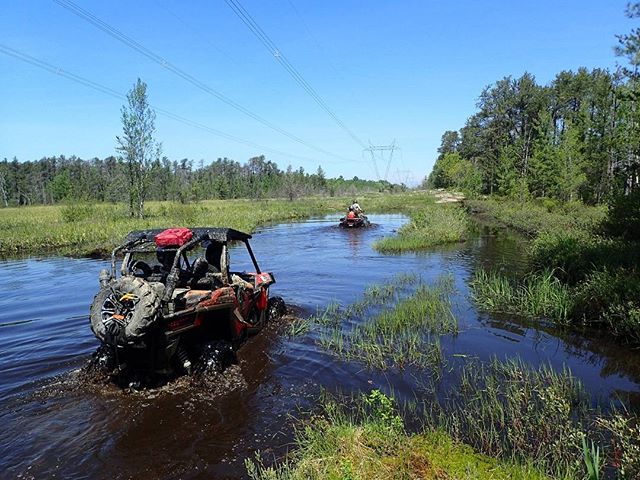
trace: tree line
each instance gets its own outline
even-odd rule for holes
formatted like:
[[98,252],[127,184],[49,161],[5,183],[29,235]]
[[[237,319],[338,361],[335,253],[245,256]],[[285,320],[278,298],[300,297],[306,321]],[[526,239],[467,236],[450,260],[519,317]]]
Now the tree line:
[[[630,35],[620,35],[616,53],[629,59],[630,68],[619,67],[614,73],[600,68],[561,72],[547,85],[540,85],[529,72],[517,78],[506,77],[485,88],[480,95],[476,111],[459,131],[448,131],[443,134],[435,165],[426,183],[433,187],[452,187],[479,193],[496,193],[516,198],[547,197],[566,201],[578,199],[589,204],[603,203],[618,195],[627,195],[638,190],[640,183],[640,78],[637,67],[640,63],[640,32],[636,29]],[[640,5],[629,5],[627,12],[628,17],[639,17]]]
[[[190,159],[172,160],[165,157],[150,162],[145,194],[145,199],[186,202],[210,199],[285,197],[291,199],[305,195],[346,195],[364,192],[377,192],[398,190],[405,187],[384,181],[363,180],[356,177],[345,179],[341,177],[328,179],[320,166],[315,173],[306,173],[303,168],[281,170],[274,161],[258,155],[244,163],[222,157],[206,165],[203,160],[196,162]],[[3,207],[27,205],[50,204],[78,200],[97,202],[130,202],[131,178],[127,162],[114,156],[102,159],[96,158],[85,160],[75,156],[67,157],[60,155],[34,161],[0,160],[0,203]]]

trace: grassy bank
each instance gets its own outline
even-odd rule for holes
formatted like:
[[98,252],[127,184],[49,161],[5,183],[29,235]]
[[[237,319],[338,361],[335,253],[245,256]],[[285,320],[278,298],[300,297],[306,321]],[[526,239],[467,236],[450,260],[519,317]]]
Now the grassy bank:
[[522,202],[494,199],[468,201],[467,206],[470,211],[492,218],[528,234],[532,239],[529,255],[531,270],[525,277],[516,279],[502,273],[481,270],[477,272],[472,283],[475,299],[482,309],[534,317],[539,316],[564,324],[572,324],[584,327],[603,328],[622,342],[640,344],[640,240],[630,235],[624,235],[634,224],[634,210],[602,207],[590,207],[575,203],[559,204],[552,202]]
[[298,420],[294,448],[285,460],[267,466],[259,454],[245,462],[249,476],[255,480],[416,478],[427,479],[460,478],[479,479],[564,479],[568,480],[635,479],[640,475],[640,426],[638,417],[625,411],[610,410],[607,414],[594,409],[582,386],[567,369],[557,372],[547,366],[531,369],[518,360],[494,361],[487,363],[471,361],[462,368],[458,384],[449,386],[443,401],[429,395],[410,402],[401,412],[392,398],[376,390],[354,397],[323,397],[317,410],[305,420]]
[[393,400],[375,389],[346,406],[332,399],[324,399],[321,410],[297,431],[295,451],[288,462],[270,467],[265,467],[260,459],[246,461],[249,477],[255,480],[334,479],[405,479],[409,478],[432,479],[461,478],[486,479],[543,479],[550,478],[532,466],[502,462],[474,452],[470,447],[455,441],[447,434],[438,430],[431,430],[413,434],[407,433],[402,419],[396,410]]
[[[400,410],[391,398],[376,390],[353,398],[323,398],[320,403],[320,410],[298,425],[294,451],[283,461],[267,467],[259,458],[247,462],[248,473],[254,480],[281,479],[458,478],[492,478],[631,479],[640,478],[640,419],[619,400],[614,405],[601,404],[591,397],[567,367],[558,372],[548,365],[532,367],[518,359],[482,361],[462,355],[455,358],[445,358],[440,346],[441,335],[456,335],[458,324],[451,310],[453,286],[446,276],[431,284],[422,284],[415,275],[400,275],[383,284],[369,287],[359,301],[346,306],[333,304],[293,329],[292,334],[312,332],[319,344],[345,361],[361,362],[369,369],[398,373],[409,364],[420,376],[423,385],[413,398],[404,398]],[[516,311],[528,310],[533,314],[552,315],[559,289],[567,288],[548,272],[531,281],[526,290],[511,284],[499,287],[515,300]],[[536,292],[538,282],[545,284],[545,293]],[[495,282],[492,278],[478,278],[483,284]]]
[[487,216],[532,237],[537,236],[540,232],[552,230],[571,230],[594,231],[606,219],[608,209],[604,206],[593,207],[584,205],[578,202],[562,203],[553,200],[521,202],[497,197],[490,197],[485,199],[469,199],[464,202],[467,209],[475,214]]
[[436,204],[434,197],[417,209],[409,210],[410,222],[399,229],[396,236],[381,239],[373,245],[376,250],[386,253],[398,253],[422,250],[441,244],[460,242],[466,239],[468,234],[468,220],[463,210],[456,204]]
[[[57,254],[84,255],[99,254],[110,251],[130,230],[169,226],[227,226],[251,233],[258,226],[275,222],[302,219],[315,215],[343,212],[353,199],[319,197],[301,199],[291,202],[279,199],[255,200],[213,200],[187,204],[167,202],[148,202],[145,207],[147,217],[141,220],[128,217],[125,204],[89,204],[79,203],[64,205],[11,208],[0,209],[0,256],[55,252]],[[404,212],[420,208],[432,198],[427,193],[406,193],[397,195],[385,194],[361,196],[358,200],[370,213]]]

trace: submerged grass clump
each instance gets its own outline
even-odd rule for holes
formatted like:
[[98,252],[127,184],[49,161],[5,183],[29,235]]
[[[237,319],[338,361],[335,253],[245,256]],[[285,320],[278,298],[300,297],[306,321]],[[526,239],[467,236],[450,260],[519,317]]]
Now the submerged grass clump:
[[422,250],[438,245],[463,241],[468,237],[468,219],[463,209],[456,205],[448,204],[437,204],[432,201],[425,204],[419,209],[409,213],[410,222],[399,229],[397,236],[384,238],[374,243],[374,249],[384,253],[397,253]]
[[415,434],[409,434],[392,398],[377,390],[350,400],[327,398],[323,399],[320,411],[297,430],[295,451],[286,462],[269,467],[265,466],[260,456],[245,462],[249,477],[254,480],[339,479],[402,479],[415,478],[426,479],[465,478],[498,480],[505,479],[548,479],[545,474],[530,464],[524,465],[498,461],[474,452],[470,447],[457,442],[441,430],[430,430]]
[[549,271],[541,272],[527,276],[522,282],[518,283],[495,271],[488,271],[481,269],[476,272],[471,282],[474,299],[481,309],[493,312],[506,313],[532,317],[543,317],[562,323],[566,323],[572,308],[572,299],[570,289],[565,285]]
[[[456,334],[458,330],[457,320],[453,314],[450,297],[453,290],[453,281],[451,277],[445,276],[433,285],[422,285],[408,298],[401,299],[397,297],[398,284],[388,284],[368,289],[363,300],[347,307],[344,311],[332,309],[328,321],[325,315],[315,317],[318,324],[324,326],[319,335],[319,344],[346,359],[360,361],[376,368],[383,369],[392,367],[403,368],[409,365],[424,367],[440,367],[443,359],[440,344],[440,334]],[[391,308],[385,309],[374,315],[362,318],[366,309],[377,302],[381,304],[394,304]],[[341,318],[353,319],[360,318],[354,324],[342,325]],[[411,277],[403,277],[402,282],[408,282]]]

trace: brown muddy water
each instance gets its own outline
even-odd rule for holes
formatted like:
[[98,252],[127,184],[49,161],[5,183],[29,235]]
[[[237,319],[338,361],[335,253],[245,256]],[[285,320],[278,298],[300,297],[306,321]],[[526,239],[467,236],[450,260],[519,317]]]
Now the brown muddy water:
[[[244,478],[244,460],[259,450],[264,458],[280,458],[293,444],[292,422],[299,411],[312,408],[321,389],[346,392],[368,391],[376,386],[408,399],[417,396],[429,373],[415,369],[376,371],[356,362],[347,362],[322,349],[313,332],[291,338],[276,326],[249,340],[239,351],[240,362],[212,384],[196,385],[184,377],[159,389],[133,393],[85,380],[80,371],[98,345],[87,324],[89,305],[98,288],[98,273],[106,261],[60,257],[0,261],[0,478],[132,478],[141,479]],[[337,228],[337,216],[265,228],[255,234],[252,244],[263,270],[274,271],[278,282],[271,291],[297,307],[298,314],[307,317],[335,301],[346,305],[358,300],[366,286],[384,282],[401,273],[415,273],[428,283],[447,273],[453,276],[456,285],[455,312],[460,322],[460,334],[442,338],[444,356],[463,363],[465,358],[520,357],[533,366],[546,362],[559,369],[566,364],[595,398],[637,397],[640,390],[640,354],[608,343],[606,339],[559,331],[549,326],[479,313],[469,299],[468,281],[479,264],[516,272],[523,268],[524,240],[507,231],[484,227],[468,242],[419,254],[381,255],[370,248],[373,241],[396,230],[407,218],[397,215],[371,215],[374,228],[348,231]],[[235,259],[234,270],[250,264],[246,258]]]

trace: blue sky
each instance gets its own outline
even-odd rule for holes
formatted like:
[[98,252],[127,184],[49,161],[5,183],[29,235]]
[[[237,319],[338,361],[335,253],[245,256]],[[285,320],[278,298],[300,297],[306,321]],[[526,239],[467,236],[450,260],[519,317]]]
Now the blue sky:
[[[463,127],[483,87],[505,76],[532,72],[540,83],[550,82],[558,71],[586,66],[615,68],[615,34],[627,33],[636,24],[624,16],[625,1],[612,0],[498,1],[364,1],[242,0],[242,5],[348,128],[366,143],[388,144],[395,139],[403,151],[392,159],[389,180],[421,179],[431,170],[443,131]],[[3,1],[0,7],[0,44],[12,48],[125,94],[139,77],[147,82],[151,104],[207,126],[290,155],[271,153],[225,139],[159,115],[155,126],[165,154],[172,159],[189,158],[206,163],[224,156],[243,162],[261,152],[284,168],[289,164],[314,172],[320,164],[330,176],[375,178],[374,168],[359,144],[347,135],[294,81],[238,19],[225,1],[115,0],[104,2],[73,0],[77,4],[184,71],[286,131],[337,156],[321,154],[270,129],[216,99],[50,0]],[[107,156],[115,153],[115,136],[121,134],[120,109],[123,102],[0,53],[0,157],[34,160],[49,155]]]

